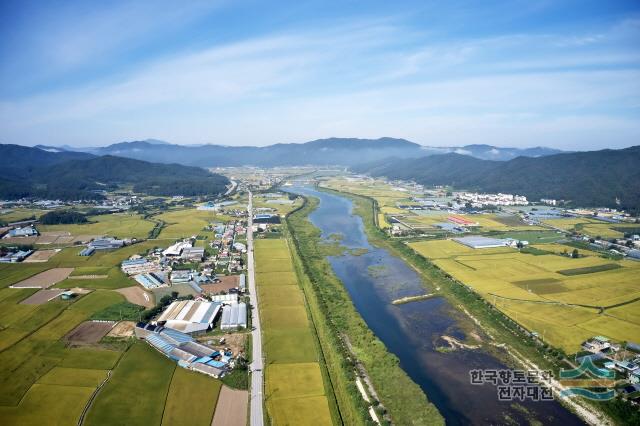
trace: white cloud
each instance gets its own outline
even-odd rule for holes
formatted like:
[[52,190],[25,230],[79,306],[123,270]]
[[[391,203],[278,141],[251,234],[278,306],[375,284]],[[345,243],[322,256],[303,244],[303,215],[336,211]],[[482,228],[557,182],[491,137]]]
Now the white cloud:
[[[516,146],[547,145],[570,149],[590,146],[627,145],[639,139],[640,61],[637,50],[612,49],[604,60],[599,50],[591,51],[592,46],[638,32],[633,25],[603,33],[588,42],[575,42],[591,36],[519,35],[481,40],[442,42],[429,45],[397,47],[403,38],[403,29],[386,22],[361,23],[337,28],[281,33],[161,58],[144,64],[115,81],[96,81],[89,85],[0,103],[0,138],[5,142],[100,144],[151,137],[183,143],[264,144],[332,136],[377,137],[383,135],[404,137],[429,145],[463,145],[473,143]],[[537,43],[546,45],[517,55],[512,52]],[[560,47],[559,40],[569,40]]]

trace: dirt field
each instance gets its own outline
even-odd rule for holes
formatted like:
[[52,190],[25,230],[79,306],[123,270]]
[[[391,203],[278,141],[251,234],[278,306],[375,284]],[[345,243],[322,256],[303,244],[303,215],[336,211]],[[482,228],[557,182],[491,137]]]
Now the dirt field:
[[248,400],[248,392],[246,391],[232,389],[225,386],[222,387],[211,426],[246,426],[247,422]]
[[[244,351],[245,346],[245,342],[247,334],[245,333],[235,333],[231,334],[227,333],[213,338],[210,336],[204,336],[201,338],[197,340],[217,350],[221,350],[225,348],[230,348],[234,355]],[[225,343],[222,345],[219,344],[219,338],[225,338]]]
[[11,286],[11,288],[47,288],[65,279],[70,275],[74,268],[53,268],[35,275],[18,283]]
[[21,304],[32,305],[39,305],[47,302],[55,298],[66,290],[60,289],[42,289],[20,302]]
[[94,344],[100,341],[107,333],[111,331],[115,322],[111,321],[105,322],[101,322],[85,321],[79,325],[65,336],[63,340],[72,345],[81,345]]
[[132,286],[115,290],[126,297],[127,301],[148,308],[154,307],[154,303],[152,294],[146,292],[141,288],[137,286]]
[[4,238],[0,241],[5,244],[19,244],[28,245],[35,244],[40,237],[33,236],[31,237],[10,237]]
[[110,330],[107,336],[112,337],[129,337],[134,335],[135,321],[121,321],[114,327]]
[[50,244],[59,243],[59,239],[67,237],[66,238],[70,237],[70,233],[66,232],[42,232],[40,236],[38,237],[37,242],[39,244]]
[[24,263],[46,262],[50,258],[60,250],[50,249],[46,250],[38,250],[36,251],[26,259],[25,258]]
[[79,275],[75,276],[70,276],[69,279],[80,280],[84,280],[103,279],[107,279],[109,275]]
[[228,292],[229,289],[238,287],[239,283],[239,275],[232,275],[230,276],[221,276],[217,277],[222,281],[220,283],[204,284],[200,286],[204,291],[206,293],[217,294],[223,291]]

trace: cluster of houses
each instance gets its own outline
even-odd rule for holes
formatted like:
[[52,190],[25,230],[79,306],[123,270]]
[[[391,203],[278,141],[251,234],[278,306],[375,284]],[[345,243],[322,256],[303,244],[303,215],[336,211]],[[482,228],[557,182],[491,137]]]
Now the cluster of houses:
[[492,194],[469,192],[454,192],[453,196],[455,200],[464,204],[469,203],[475,208],[482,208],[486,206],[519,206],[528,205],[529,203],[526,197],[521,195],[497,193],[498,194]]

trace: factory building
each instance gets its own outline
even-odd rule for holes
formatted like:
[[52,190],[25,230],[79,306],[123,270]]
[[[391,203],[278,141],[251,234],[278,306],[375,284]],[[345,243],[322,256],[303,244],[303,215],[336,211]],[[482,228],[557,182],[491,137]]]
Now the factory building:
[[215,319],[219,312],[221,307],[221,303],[194,301],[192,300],[174,301],[169,305],[155,323],[185,333],[190,333],[206,331],[212,327]]
[[506,247],[512,245],[511,242],[514,240],[506,239],[501,239],[491,238],[480,236],[469,236],[467,237],[454,238],[453,240],[468,247],[475,249],[491,248],[500,247]]

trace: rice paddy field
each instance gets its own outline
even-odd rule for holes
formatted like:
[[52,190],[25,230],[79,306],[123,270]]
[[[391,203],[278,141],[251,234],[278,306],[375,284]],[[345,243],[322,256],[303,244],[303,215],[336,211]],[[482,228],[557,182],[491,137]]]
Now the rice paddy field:
[[[0,264],[0,423],[7,425],[77,424],[82,413],[86,410],[85,424],[122,424],[124,418],[127,424],[180,424],[179,418],[189,415],[190,424],[211,424],[221,383],[208,377],[178,369],[175,364],[143,343],[132,344],[125,339],[116,344],[112,340],[94,342],[87,346],[78,347],[67,339],[70,332],[92,318],[95,314],[125,301],[124,296],[113,290],[135,284],[119,270],[119,263],[134,254],[144,253],[153,247],[166,247],[175,240],[150,240],[115,250],[98,252],[88,258],[77,255],[82,247],[65,247],[46,261],[39,263]],[[37,304],[21,303],[40,290],[33,288],[8,288],[13,284],[29,279],[33,281],[38,274],[56,268],[73,268],[70,276],[54,285],[51,289],[81,287],[89,291],[69,301],[56,298]],[[102,233],[127,237],[137,234],[145,238],[148,229],[147,222],[136,216],[127,216],[123,224],[117,225],[112,216],[101,216],[101,231],[74,230],[78,227],[97,225],[63,225],[69,232]],[[92,405],[88,406],[93,394],[106,378],[105,385],[98,391]],[[199,410],[193,414],[193,401],[197,392]],[[128,223],[130,218],[138,222],[140,226]],[[116,234],[126,229],[126,234]]]
[[139,239],[146,238],[151,230],[155,226],[153,222],[142,219],[142,216],[135,214],[123,213],[90,216],[90,222],[83,224],[40,225],[37,227],[40,232],[58,232],[63,231],[75,236],[82,235],[96,235],[100,236],[104,235],[122,238],[135,238]]
[[33,217],[38,218],[47,212],[49,210],[37,209],[32,209],[19,207],[19,208],[0,209],[0,222],[4,222],[8,223],[13,222],[24,220]]
[[159,238],[167,239],[165,238],[174,239],[188,237],[197,235],[208,225],[213,222],[226,222],[232,219],[228,216],[210,211],[205,211],[194,209],[188,209],[174,210],[163,213],[154,217],[154,219],[164,221],[166,224],[160,233]]
[[274,425],[313,425],[332,424],[331,416],[319,363],[315,340],[305,305],[303,292],[298,285],[286,239],[260,239],[255,241],[256,280],[263,335],[263,343],[266,356],[265,381],[266,390],[265,401],[269,417]]
[[640,296],[640,263],[629,260],[617,261],[601,257],[597,253],[587,250],[579,250],[580,257],[575,259],[562,254],[565,250],[570,254],[574,248],[557,243],[535,244],[535,248],[543,250],[543,254],[534,255],[522,253],[514,248],[499,248],[473,249],[451,240],[409,242],[409,246],[455,278],[471,287],[493,304],[529,330],[537,332],[553,345],[562,348],[568,353],[575,353],[583,341],[594,335],[604,335],[616,340],[640,341],[640,318],[633,310],[639,306],[637,302],[629,303]]

